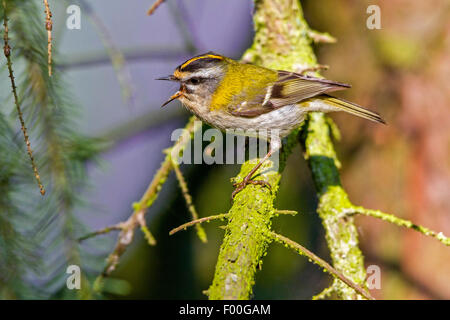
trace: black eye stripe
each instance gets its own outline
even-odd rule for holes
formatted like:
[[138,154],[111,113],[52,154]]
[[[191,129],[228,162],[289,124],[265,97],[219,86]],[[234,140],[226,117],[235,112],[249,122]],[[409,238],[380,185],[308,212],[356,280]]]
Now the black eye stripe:
[[186,84],[187,83],[195,85],[200,83],[204,81],[205,79],[206,81],[206,78],[200,77],[193,77],[191,78],[186,80]]

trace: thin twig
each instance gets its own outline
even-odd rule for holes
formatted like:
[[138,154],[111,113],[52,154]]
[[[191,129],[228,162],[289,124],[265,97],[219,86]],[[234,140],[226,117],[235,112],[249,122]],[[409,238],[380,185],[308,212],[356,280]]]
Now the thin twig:
[[[133,204],[133,212],[127,220],[116,225],[119,226],[121,231],[118,237],[115,248],[107,258],[107,263],[101,275],[96,279],[94,287],[101,291],[101,285],[103,278],[109,275],[116,267],[119,262],[120,258],[126,249],[131,243],[134,237],[134,233],[137,226],[140,226],[147,240],[150,245],[155,245],[156,241],[146,225],[145,218],[148,208],[150,208],[158,196],[161,189],[166,181],[169,174],[173,169],[172,162],[173,155],[180,155],[190,141],[192,133],[200,126],[195,126],[196,117],[191,117],[182,134],[171,148],[165,151],[167,155],[139,202]],[[114,230],[109,228],[105,233]],[[97,232],[94,236],[103,233]]]
[[290,215],[294,216],[298,214],[298,212],[293,210],[275,210],[275,214]]
[[52,14],[49,7],[48,0],[43,0],[44,2],[46,18],[46,27],[48,38],[48,73],[51,78],[52,75],[52,33],[53,23],[51,17],[52,19]]
[[83,241],[96,236],[108,233],[114,230],[122,230],[123,228],[122,224],[120,222],[119,224],[113,225],[93,232],[85,235],[79,238],[78,239],[79,242]]
[[169,235],[172,235],[182,230],[186,230],[186,228],[205,222],[208,222],[214,220],[220,219],[227,218],[228,214],[229,213],[224,213],[226,214],[222,214],[211,216],[205,217],[195,220],[193,220],[184,224],[183,224],[176,228],[172,229],[169,233]]
[[[180,187],[188,209],[192,216],[193,221],[194,220],[198,220],[199,219],[198,214],[192,201],[192,198],[190,194],[188,189],[187,184],[179,167],[176,161],[172,160],[172,165],[174,170],[176,174],[177,179],[179,182]],[[205,243],[207,242],[207,236],[205,231],[201,225],[200,224],[196,224],[197,234],[201,241]]]
[[360,214],[377,218],[394,224],[399,226],[408,228],[414,230],[427,236],[433,237],[441,242],[446,245],[450,247],[450,238],[446,237],[441,231],[439,233],[422,226],[414,224],[413,222],[403,219],[397,217],[391,214],[385,213],[381,211],[377,210],[367,209],[363,207],[356,207],[356,206],[349,209],[347,215]]
[[355,283],[346,277],[325,261],[304,247],[290,239],[274,232],[270,230],[269,235],[275,241],[285,245],[294,250],[300,254],[305,256],[329,273],[334,277],[342,281],[350,287],[354,289],[357,293],[369,300],[376,300],[359,285]]
[[45,191],[44,187],[41,182],[40,176],[36,165],[34,159],[29,138],[28,133],[23,117],[17,93],[17,89],[14,76],[12,67],[11,54],[11,47],[9,46],[8,29],[8,24],[7,9],[5,0],[3,0],[4,16],[4,54],[7,60],[7,65],[11,82],[11,85],[15,103],[22,130],[27,148],[28,155],[30,159],[35,178],[38,184],[40,191],[41,195],[45,195]]
[[145,210],[142,210],[135,215],[143,233],[144,233],[144,237],[145,237],[149,245],[153,246],[156,245],[156,240],[150,231],[146,224],[145,217]]
[[310,29],[308,32],[308,36],[311,38],[314,43],[335,43],[337,42],[336,38],[335,38],[328,33],[326,32],[320,32],[313,30]]
[[148,17],[149,16],[153,14],[157,9],[165,0],[156,0],[153,4],[149,9],[147,12]]

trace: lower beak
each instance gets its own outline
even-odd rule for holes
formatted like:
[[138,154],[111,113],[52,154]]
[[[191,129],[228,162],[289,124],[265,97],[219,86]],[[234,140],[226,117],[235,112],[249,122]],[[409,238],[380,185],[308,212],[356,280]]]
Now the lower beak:
[[182,96],[182,92],[181,91],[177,91],[176,93],[169,98],[169,100],[164,103],[161,107],[161,108],[163,107],[172,101],[176,99],[177,99]]

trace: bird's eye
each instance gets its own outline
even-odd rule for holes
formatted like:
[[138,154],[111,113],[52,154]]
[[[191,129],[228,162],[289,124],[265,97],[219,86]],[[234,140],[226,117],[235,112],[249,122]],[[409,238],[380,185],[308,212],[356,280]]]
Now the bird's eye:
[[200,78],[194,77],[190,79],[189,78],[189,83],[193,84],[195,85],[200,83]]

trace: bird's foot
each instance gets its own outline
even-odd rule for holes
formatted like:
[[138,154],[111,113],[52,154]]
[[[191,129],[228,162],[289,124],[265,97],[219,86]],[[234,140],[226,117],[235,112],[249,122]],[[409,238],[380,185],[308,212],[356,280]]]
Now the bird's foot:
[[238,193],[244,189],[248,184],[259,185],[267,187],[270,191],[271,190],[271,186],[267,181],[261,180],[253,180],[252,181],[251,176],[246,176],[243,180],[243,181],[238,183],[234,183],[233,185],[235,188],[235,190],[233,192],[231,197],[233,201],[237,193]]

